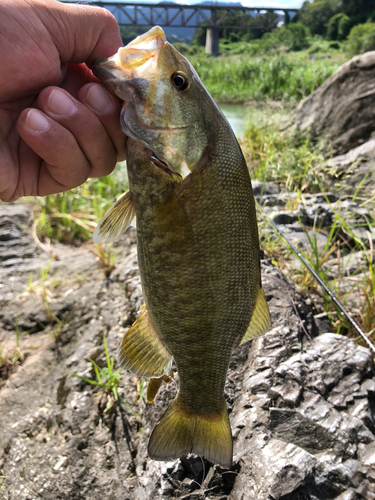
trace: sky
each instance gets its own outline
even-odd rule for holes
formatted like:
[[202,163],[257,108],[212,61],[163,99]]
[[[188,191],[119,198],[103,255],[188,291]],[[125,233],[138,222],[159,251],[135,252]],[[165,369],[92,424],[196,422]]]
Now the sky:
[[[227,3],[236,3],[240,2],[243,5],[247,7],[269,7],[292,8],[300,8],[304,0],[218,0]],[[177,3],[186,4],[194,4],[199,3],[204,0],[173,0]],[[163,0],[139,0],[140,3],[158,3]],[[104,0],[104,2],[109,1],[107,2],[115,3],[116,0]],[[136,1],[138,0],[127,0],[130,1]]]

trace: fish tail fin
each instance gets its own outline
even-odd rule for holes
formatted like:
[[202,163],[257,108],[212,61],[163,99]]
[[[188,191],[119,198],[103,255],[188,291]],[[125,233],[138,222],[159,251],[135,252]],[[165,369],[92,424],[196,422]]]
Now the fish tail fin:
[[169,460],[193,453],[203,456],[212,462],[220,465],[225,468],[230,468],[232,464],[233,445],[230,425],[224,397],[222,410],[216,414],[199,415],[185,411],[178,395],[154,429],[148,445],[148,453],[151,458],[157,460]]

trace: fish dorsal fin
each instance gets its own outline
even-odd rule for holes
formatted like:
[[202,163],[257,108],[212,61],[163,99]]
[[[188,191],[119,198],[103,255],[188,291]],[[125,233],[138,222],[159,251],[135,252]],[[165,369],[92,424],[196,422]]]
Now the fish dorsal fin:
[[270,317],[268,307],[266,302],[264,292],[262,287],[258,291],[254,310],[251,319],[250,323],[246,332],[240,344],[250,340],[263,334],[267,331],[270,325]]
[[95,244],[98,244],[104,240],[108,242],[114,241],[118,236],[124,232],[131,223],[135,216],[135,208],[131,193],[128,191],[122,194],[113,206],[107,211],[94,231],[93,238]]
[[172,363],[172,357],[162,343],[152,324],[147,310],[144,307],[141,314],[124,336],[120,349],[120,362],[125,368],[130,370],[137,375],[149,378],[157,378],[169,374]]

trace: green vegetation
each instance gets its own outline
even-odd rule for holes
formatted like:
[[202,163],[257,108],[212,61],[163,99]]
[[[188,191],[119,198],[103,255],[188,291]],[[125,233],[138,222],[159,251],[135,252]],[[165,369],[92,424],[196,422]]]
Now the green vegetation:
[[[0,344],[0,386],[2,385],[2,381],[6,380],[12,372],[16,369],[17,365],[21,364],[23,361],[25,356],[21,350],[19,342],[20,335],[17,320],[15,323],[15,346],[5,352],[4,351],[4,346]],[[1,475],[0,477],[0,487],[1,485]]]
[[79,243],[90,238],[99,220],[115,201],[127,188],[128,183],[125,163],[119,163],[116,167],[116,173],[104,178],[90,179],[84,184],[70,191],[31,200],[36,203],[36,215],[34,224],[40,237],[72,244]]
[[[343,216],[340,210],[331,206],[334,216],[330,228],[307,228],[301,225],[308,243],[308,250],[300,250],[310,264],[363,329],[375,342],[375,272],[374,268],[375,256],[371,235],[375,235],[375,217],[353,224],[353,220],[348,220],[349,215]],[[306,141],[298,142],[287,134],[281,133],[276,126],[267,121],[266,125],[248,125],[241,145],[250,168],[252,178],[264,182],[276,182],[292,194],[289,200],[284,209],[293,210],[304,203],[304,194],[309,193],[334,191],[334,179],[322,156]],[[357,341],[361,339],[348,321],[339,314],[330,298],[320,287],[308,270],[297,261],[291,258],[291,251],[276,233],[271,232],[265,217],[261,214],[260,227],[261,245],[266,255],[292,280],[303,295],[314,298],[314,313],[327,312],[334,332],[348,334]],[[375,192],[363,194],[359,185],[351,200],[375,211]],[[318,245],[318,233],[324,234],[328,239],[322,247]],[[340,195],[344,181],[342,181],[336,194]],[[357,262],[359,254],[360,262],[353,266],[353,262]]]
[[[342,24],[349,25],[350,28],[358,24],[363,23],[373,19],[375,15],[375,0],[314,0],[310,2],[306,0],[298,12],[293,21],[298,21],[304,24],[310,31],[312,35],[327,35],[327,29],[332,29],[332,25],[336,24],[337,20],[331,20],[339,14],[345,15],[350,21],[342,21]],[[340,33],[337,28],[336,34]]]
[[309,193],[320,192],[327,186],[328,179],[321,167],[323,159],[318,153],[314,152],[308,139],[296,146],[295,140],[287,135],[282,134],[274,127],[268,125],[264,127],[248,124],[241,146],[250,169],[252,179],[264,182],[274,182],[283,186],[289,192]]
[[308,95],[321,85],[340,65],[334,60],[310,60],[305,52],[303,57],[295,59],[286,54],[270,56],[265,56],[260,59],[251,58],[247,55],[212,58],[192,57],[190,58],[211,95],[217,100],[227,102],[237,102],[256,99],[292,100],[296,102]]
[[369,51],[375,50],[375,23],[365,23],[353,27],[350,32],[347,43],[348,50],[351,55],[355,55],[363,53]]
[[90,361],[93,367],[96,379],[91,379],[71,372],[67,372],[68,374],[100,389],[99,390],[98,394],[104,394],[113,400],[110,404],[107,403],[104,414],[112,413],[114,409],[119,402],[123,404],[133,413],[135,413],[129,404],[124,401],[118,393],[118,387],[120,384],[120,375],[121,367],[114,372],[114,358],[109,356],[108,348],[105,336],[103,336],[103,342],[106,360],[106,366],[101,369],[94,360],[90,359]]

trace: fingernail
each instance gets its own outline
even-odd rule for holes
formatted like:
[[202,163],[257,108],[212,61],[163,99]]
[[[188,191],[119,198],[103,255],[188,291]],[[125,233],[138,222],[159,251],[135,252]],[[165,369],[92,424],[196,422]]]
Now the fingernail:
[[55,114],[64,116],[68,116],[72,114],[76,111],[76,106],[72,99],[71,99],[63,92],[59,90],[53,90],[49,97],[48,102],[48,108],[51,112]]
[[114,106],[114,102],[112,97],[104,88],[97,84],[91,86],[87,94],[86,99],[87,104],[93,109],[102,113],[106,113],[110,111]]
[[37,132],[41,132],[45,131],[50,127],[50,123],[48,119],[38,110],[34,109],[31,109],[28,113],[26,119],[26,126],[32,130]]

